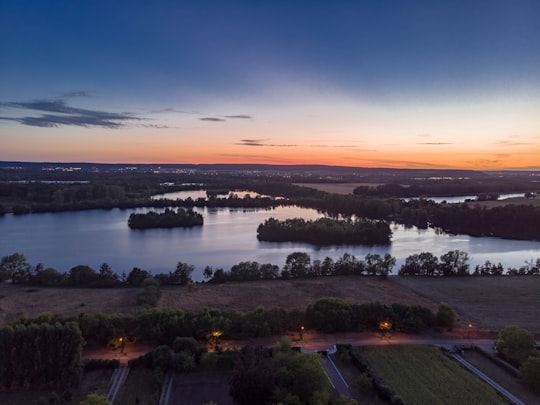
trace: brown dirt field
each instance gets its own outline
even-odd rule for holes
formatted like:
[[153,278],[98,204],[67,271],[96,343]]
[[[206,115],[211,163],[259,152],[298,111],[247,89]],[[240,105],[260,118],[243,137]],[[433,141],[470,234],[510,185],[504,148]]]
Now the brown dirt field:
[[[205,307],[210,307],[244,312],[254,310],[257,306],[305,309],[308,305],[323,297],[336,297],[350,303],[360,303],[376,301],[389,304],[393,302],[426,306],[435,311],[440,302],[447,302],[458,314],[461,326],[471,323],[480,330],[496,330],[509,325],[521,326],[540,334],[540,276],[439,278],[391,276],[387,281],[369,277],[341,276],[303,280],[283,280],[217,284],[196,284],[192,287],[162,287],[162,296],[158,304],[158,308],[175,308],[192,311]],[[141,309],[135,305],[137,289],[32,288],[0,284],[0,324],[5,323],[22,311],[31,317],[47,312],[76,315],[81,312],[92,313],[134,313]]]
[[535,276],[507,277],[473,277],[453,278],[431,277],[392,277],[396,283],[412,290],[436,302],[446,302],[457,312],[462,323],[485,328],[499,329],[511,325],[517,325],[536,333],[540,333],[540,277]]
[[360,186],[375,187],[381,184],[379,183],[296,183],[295,185],[299,186],[312,188],[321,191],[338,194],[352,194],[355,188]]
[[70,315],[76,315],[82,312],[91,313],[128,313],[136,311],[135,305],[137,289],[128,288],[116,289],[63,288],[50,287],[44,288],[21,286],[0,283],[0,325],[8,321],[17,314],[24,313],[30,317],[34,317],[44,312],[59,313]]
[[395,283],[391,280],[384,280],[368,277],[349,277],[342,276],[302,280],[286,280],[260,281],[239,283],[209,284],[196,285],[191,291],[186,288],[162,288],[162,296],[158,306],[162,308],[181,308],[187,310],[195,310],[204,307],[210,307],[242,311],[250,311],[261,305],[267,308],[278,307],[304,309],[310,304],[321,298],[328,297],[336,297],[351,303],[359,303],[377,301],[384,303],[392,303],[417,304],[426,306],[432,309],[436,309],[437,303]]

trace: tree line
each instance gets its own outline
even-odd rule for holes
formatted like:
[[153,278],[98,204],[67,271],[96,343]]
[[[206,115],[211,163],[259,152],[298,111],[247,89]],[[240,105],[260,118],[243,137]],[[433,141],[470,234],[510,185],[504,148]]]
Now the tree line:
[[366,219],[346,220],[341,220],[329,218],[320,218],[316,220],[305,220],[301,218],[294,218],[281,221],[271,217],[257,227],[257,239],[261,241],[280,242],[305,242],[320,245],[347,244],[389,245],[392,232],[387,222]]
[[416,333],[432,327],[452,327],[455,320],[449,307],[444,305],[435,313],[427,307],[406,305],[397,303],[389,305],[376,302],[357,304],[349,304],[337,298],[323,298],[303,310],[298,309],[268,308],[259,307],[254,310],[244,313],[207,307],[197,311],[184,311],[180,309],[167,309],[147,308],[134,315],[126,314],[89,314],[83,313],[73,316],[45,313],[35,318],[27,318],[22,315],[9,327],[13,329],[21,325],[28,329],[32,325],[67,325],[71,322],[79,328],[82,338],[89,344],[107,344],[116,339],[123,338],[143,341],[154,344],[171,344],[177,336],[186,336],[203,341],[214,341],[216,335],[226,339],[243,339],[285,334],[288,331],[300,331],[302,326],[324,332],[362,331],[379,330],[381,322],[389,322],[393,330],[411,333]]
[[[97,271],[86,265],[77,265],[65,273],[39,263],[34,267],[28,263],[24,255],[19,252],[2,257],[0,261],[0,282],[8,280],[15,284],[50,286],[81,286],[98,288],[117,287],[142,287],[147,289],[148,297],[141,296],[141,303],[147,299],[151,302],[156,301],[159,297],[155,286],[164,285],[187,285],[193,282],[192,277],[195,266],[179,261],[174,270],[167,273],[153,274],[149,271],[135,267],[128,273],[116,274],[107,263],[103,263]],[[203,276],[208,283],[219,283],[264,280],[308,278],[347,275],[379,276],[384,279],[391,274],[396,263],[396,258],[387,253],[383,255],[368,253],[362,260],[347,252],[335,260],[329,257],[313,260],[308,253],[299,251],[288,254],[283,267],[268,263],[259,263],[255,261],[243,261],[234,265],[228,270],[206,266],[203,270]],[[501,263],[487,262],[477,265],[471,273],[468,252],[452,250],[438,257],[429,251],[409,255],[398,271],[398,276],[497,276],[540,275],[540,258],[528,261],[518,268],[504,268]],[[151,279],[155,282],[145,281]]]
[[179,208],[175,211],[171,209],[167,208],[163,213],[159,213],[152,211],[142,214],[131,213],[128,219],[128,226],[132,229],[167,228],[180,227],[186,227],[203,226],[203,216],[191,209],[187,209]]

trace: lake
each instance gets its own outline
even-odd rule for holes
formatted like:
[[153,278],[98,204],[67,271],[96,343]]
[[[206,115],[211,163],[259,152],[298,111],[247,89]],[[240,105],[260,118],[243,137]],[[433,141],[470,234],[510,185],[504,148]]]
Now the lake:
[[[256,237],[257,226],[270,216],[282,220],[295,217],[315,219],[323,215],[314,210],[296,207],[278,207],[271,210],[257,210],[221,208],[217,209],[197,208],[204,218],[204,226],[195,228],[132,230],[127,225],[128,216],[134,212],[145,212],[149,209],[120,209],[38,214],[15,216],[10,214],[0,217],[0,257],[16,252],[23,253],[32,265],[39,263],[65,271],[76,265],[82,264],[89,265],[97,270],[102,263],[107,262],[117,274],[129,272],[134,266],[157,273],[173,271],[179,261],[194,265],[196,270],[193,275],[193,280],[202,281],[202,271],[206,265],[227,270],[233,265],[243,261],[255,261],[283,266],[288,254],[297,251],[307,252],[313,260],[328,257],[335,259],[348,252],[362,260],[367,253],[389,253],[397,258],[395,274],[407,256],[427,250],[439,256],[450,250],[458,249],[468,252],[472,267],[485,261],[500,262],[506,267],[519,267],[527,260],[540,258],[540,243],[458,235],[439,234],[433,230],[407,229],[400,225],[393,225],[392,245],[388,246],[334,246],[318,247],[301,243],[281,243],[259,242]],[[185,198],[188,194],[181,193],[178,198]]]

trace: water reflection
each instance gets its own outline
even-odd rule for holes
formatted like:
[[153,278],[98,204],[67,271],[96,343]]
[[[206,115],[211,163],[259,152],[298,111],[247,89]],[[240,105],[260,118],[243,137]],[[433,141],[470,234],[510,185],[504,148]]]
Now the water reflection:
[[259,242],[256,237],[257,226],[270,216],[282,220],[295,217],[310,219],[318,218],[323,215],[315,210],[296,207],[278,207],[270,210],[251,210],[223,208],[196,208],[204,217],[204,227],[166,229],[130,230],[127,225],[128,216],[133,212],[146,212],[146,208],[131,210],[98,210],[52,214],[36,214],[21,216],[6,215],[0,218],[0,256],[22,252],[33,265],[40,262],[64,272],[79,264],[85,264],[97,269],[104,262],[109,263],[114,271],[120,274],[127,273],[135,266],[157,273],[173,271],[179,260],[196,266],[195,280],[202,280],[202,271],[207,265],[228,270],[233,265],[242,261],[250,260],[283,266],[287,255],[296,251],[305,251],[311,255],[312,260],[318,259],[322,260],[327,256],[336,259],[347,252],[361,258],[370,253],[389,253],[397,258],[396,272],[407,256],[427,250],[438,256],[456,248],[468,252],[473,266],[487,261],[500,262],[506,267],[519,267],[526,261],[540,257],[540,242],[514,241],[492,238],[477,238],[466,236],[441,234],[432,229],[421,230],[393,224],[392,244],[388,246],[332,246],[316,247],[301,243],[281,243]]

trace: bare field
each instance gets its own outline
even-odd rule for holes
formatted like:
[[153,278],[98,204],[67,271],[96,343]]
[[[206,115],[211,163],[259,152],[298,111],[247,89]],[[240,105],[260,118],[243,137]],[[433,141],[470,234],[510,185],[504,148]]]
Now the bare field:
[[0,325],[19,313],[25,313],[30,317],[34,317],[44,312],[59,313],[70,315],[76,315],[82,312],[91,313],[130,313],[135,311],[136,293],[139,289],[127,288],[110,289],[70,288],[57,288],[53,287],[41,288],[12,285],[0,283]]
[[436,302],[446,302],[457,312],[462,323],[466,324],[470,323],[481,328],[499,329],[511,325],[517,325],[540,334],[540,276],[516,276],[509,277],[392,277],[396,283],[412,290]]
[[243,311],[250,311],[261,305],[268,309],[274,307],[304,309],[310,304],[321,298],[328,297],[336,297],[350,303],[360,303],[378,301],[385,303],[398,303],[423,305],[435,310],[437,306],[433,301],[397,284],[390,280],[386,281],[369,277],[342,276],[299,280],[283,280],[217,284],[196,285],[191,291],[186,288],[162,288],[162,296],[159,303],[159,307],[166,308],[182,308],[188,310],[194,310],[204,307],[210,307]]
[[352,194],[354,189],[360,186],[375,187],[381,184],[379,183],[297,183],[294,185],[311,188],[321,191],[338,194]]
[[[341,276],[303,280],[283,280],[217,284],[196,284],[192,287],[163,287],[158,307],[171,309],[175,308],[190,311],[208,307],[244,312],[253,310],[258,306],[269,308],[304,309],[310,304],[323,297],[336,297],[350,303],[361,303],[377,301],[388,304],[397,303],[425,306],[435,311],[440,302],[447,302],[458,313],[461,326],[471,323],[479,329],[494,330],[513,324],[524,327],[536,333],[540,333],[540,276],[443,278],[435,277],[404,277],[392,276],[386,281],[371,277]],[[107,289],[59,288],[32,288],[0,284],[0,324],[5,323],[18,313],[23,312],[32,317],[44,312],[60,313],[75,315],[82,313],[135,313],[142,308],[135,305],[137,289],[127,288]]]

